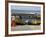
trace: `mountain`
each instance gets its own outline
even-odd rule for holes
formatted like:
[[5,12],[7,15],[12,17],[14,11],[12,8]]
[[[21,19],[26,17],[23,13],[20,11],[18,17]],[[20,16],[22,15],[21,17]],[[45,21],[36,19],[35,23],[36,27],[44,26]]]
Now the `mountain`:
[[18,14],[33,14],[31,13],[36,14],[34,13],[40,14],[40,11],[34,10],[11,10],[12,15],[13,13]]

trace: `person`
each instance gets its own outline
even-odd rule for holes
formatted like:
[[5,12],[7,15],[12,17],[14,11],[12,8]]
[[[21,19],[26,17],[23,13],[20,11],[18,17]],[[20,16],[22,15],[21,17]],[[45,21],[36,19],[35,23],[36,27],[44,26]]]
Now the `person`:
[[16,26],[15,17],[16,16],[12,16],[11,19],[11,26],[15,27]]

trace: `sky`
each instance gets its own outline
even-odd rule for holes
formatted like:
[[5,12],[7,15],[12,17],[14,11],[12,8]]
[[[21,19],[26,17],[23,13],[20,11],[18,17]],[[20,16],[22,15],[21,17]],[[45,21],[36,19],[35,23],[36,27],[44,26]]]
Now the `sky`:
[[11,5],[11,12],[13,13],[17,12],[15,13],[25,13],[30,12],[28,13],[32,12],[36,13],[40,13],[41,8],[37,6],[19,6]]

